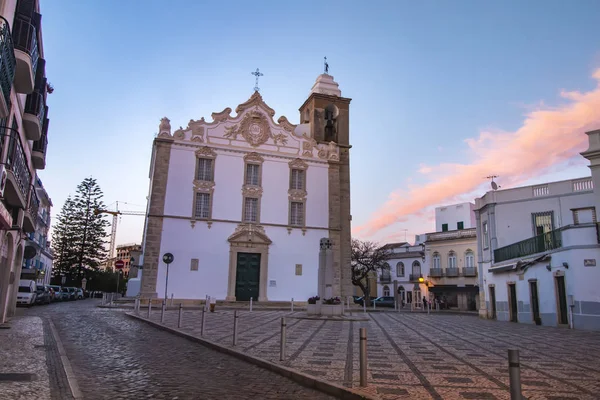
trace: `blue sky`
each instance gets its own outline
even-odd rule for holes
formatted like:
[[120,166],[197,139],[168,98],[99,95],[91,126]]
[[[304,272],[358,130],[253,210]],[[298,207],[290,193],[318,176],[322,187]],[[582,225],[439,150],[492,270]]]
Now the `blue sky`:
[[[81,180],[90,175],[97,178],[105,194],[105,203],[124,202],[122,209],[143,210],[146,202],[151,145],[161,117],[168,116],[174,129],[188,122],[246,101],[253,92],[254,79],[250,72],[258,67],[264,74],[259,85],[265,101],[280,114],[298,123],[298,108],[306,98],[327,56],[332,74],[346,97],[351,97],[352,212],[354,225],[365,225],[384,207],[390,193],[401,189],[402,193],[439,178],[418,171],[423,167],[451,163],[469,164],[473,156],[464,140],[478,137],[482,131],[514,132],[522,128],[527,113],[540,107],[557,108],[569,102],[560,96],[561,90],[589,92],[598,86],[592,75],[600,65],[600,48],[597,30],[600,1],[411,2],[407,1],[292,1],[203,1],[105,0],[99,1],[41,0],[44,45],[48,79],[56,90],[48,99],[50,123],[47,168],[39,173],[54,203],[54,216]],[[409,236],[433,230],[429,207],[417,216],[388,226],[372,235],[379,240],[407,228]],[[584,159],[572,159],[567,168],[541,168],[537,180],[570,178],[590,174]],[[122,216],[116,243],[140,242],[143,217]],[[511,181],[530,182],[529,176]]]

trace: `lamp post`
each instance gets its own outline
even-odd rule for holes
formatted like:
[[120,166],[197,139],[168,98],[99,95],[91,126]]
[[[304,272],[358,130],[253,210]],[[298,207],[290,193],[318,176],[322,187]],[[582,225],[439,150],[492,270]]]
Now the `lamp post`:
[[167,266],[166,272],[165,289],[165,295],[164,299],[166,303],[166,301],[168,296],[168,283],[169,265],[174,261],[174,257],[172,253],[165,253],[163,256],[163,261]]

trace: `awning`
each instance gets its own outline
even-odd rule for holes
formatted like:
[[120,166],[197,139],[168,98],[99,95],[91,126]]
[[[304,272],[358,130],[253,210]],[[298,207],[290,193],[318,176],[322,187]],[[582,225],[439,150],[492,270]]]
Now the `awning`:
[[432,293],[454,292],[469,293],[479,293],[479,287],[474,285],[468,285],[460,287],[456,285],[437,285],[428,289]]

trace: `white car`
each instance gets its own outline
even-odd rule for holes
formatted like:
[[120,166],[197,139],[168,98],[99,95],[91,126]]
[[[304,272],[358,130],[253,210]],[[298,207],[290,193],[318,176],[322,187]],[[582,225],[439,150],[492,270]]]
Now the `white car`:
[[17,299],[17,305],[25,305],[29,307],[35,304],[36,296],[36,285],[35,281],[31,280],[20,280],[19,285]]

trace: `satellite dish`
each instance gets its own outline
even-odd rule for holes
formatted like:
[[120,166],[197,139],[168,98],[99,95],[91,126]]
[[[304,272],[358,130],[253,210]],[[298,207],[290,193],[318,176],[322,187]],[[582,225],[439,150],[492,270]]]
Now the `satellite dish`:
[[498,188],[498,184],[497,186],[496,182],[492,181],[491,184],[491,186],[493,190],[497,190]]

